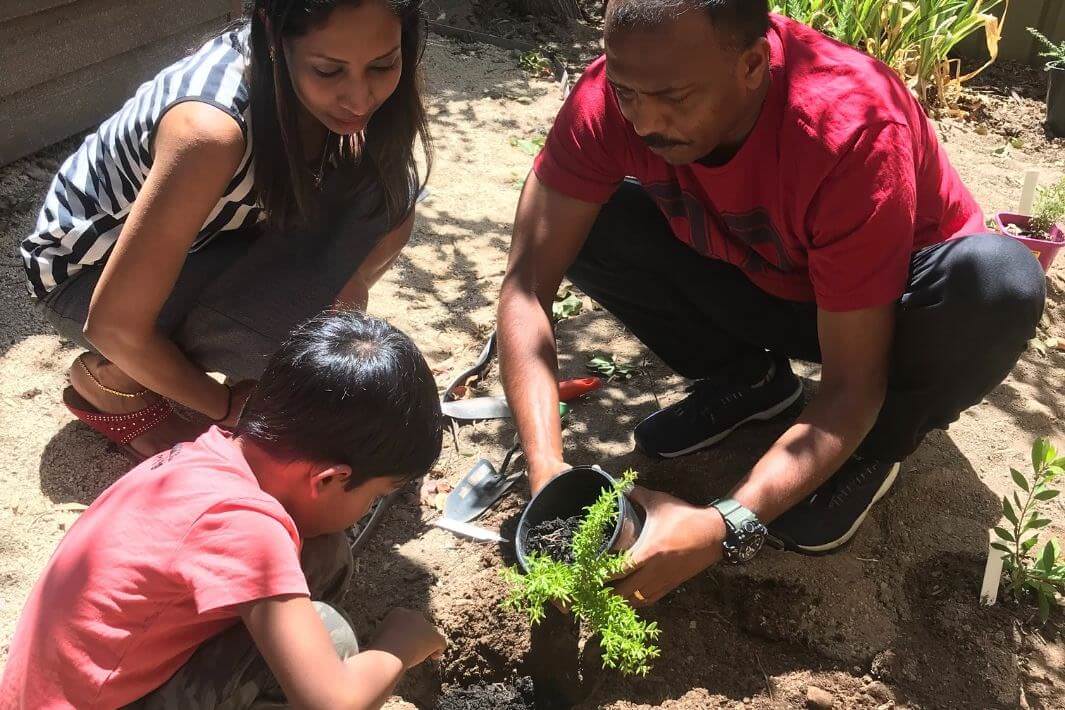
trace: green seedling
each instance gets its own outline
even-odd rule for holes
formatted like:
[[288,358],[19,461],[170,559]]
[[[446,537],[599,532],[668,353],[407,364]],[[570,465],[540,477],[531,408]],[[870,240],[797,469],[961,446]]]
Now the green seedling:
[[627,380],[640,373],[641,371],[639,367],[635,365],[621,363],[617,361],[614,354],[608,354],[604,355],[597,355],[591,358],[585,366],[589,371],[605,377],[609,380]]
[[653,643],[661,633],[656,623],[641,620],[633,608],[606,583],[626,570],[629,562],[627,553],[601,552],[609,533],[616,523],[619,497],[632,486],[638,474],[629,469],[612,488],[606,489],[587,511],[572,540],[573,563],[559,562],[546,555],[533,553],[527,560],[528,572],[524,575],[515,567],[504,569],[503,576],[510,590],[503,606],[527,615],[532,625],[544,620],[546,603],[560,603],[588,626],[592,633],[600,637],[603,667],[616,669],[625,674],[647,675],[652,661],[659,656],[661,650]]
[[1065,220],[1065,177],[1052,184],[1039,188],[1032,210],[1032,214],[1029,224],[1029,229],[1033,236],[1040,238],[1048,239],[1054,225]]
[[542,136],[538,136],[531,138],[524,138],[512,136],[509,141],[511,146],[517,148],[527,155],[535,156],[539,153],[543,146],[546,138]]
[[552,305],[552,316],[555,321],[559,321],[579,315],[583,308],[583,302],[573,291],[568,288],[564,288],[557,293]]
[[546,78],[553,76],[552,61],[539,50],[531,50],[522,54],[519,59],[519,65],[522,70],[533,76]]
[[1003,553],[1006,591],[1018,601],[1026,591],[1037,595],[1040,620],[1045,623],[1049,616],[1051,603],[1055,603],[1058,595],[1065,594],[1065,562],[1058,540],[1051,539],[1037,551],[1040,535],[1038,531],[1050,523],[1050,519],[1040,515],[1039,509],[1042,504],[1057,497],[1061,491],[1051,487],[1052,483],[1065,472],[1065,456],[1058,457],[1055,449],[1044,437],[1034,443],[1032,450],[1032,474],[1028,477],[1011,467],[1011,475],[1016,488],[1011,497],[1004,496],[1002,500],[1002,513],[1012,527],[994,527],[994,533],[1000,540],[991,543],[992,547]]

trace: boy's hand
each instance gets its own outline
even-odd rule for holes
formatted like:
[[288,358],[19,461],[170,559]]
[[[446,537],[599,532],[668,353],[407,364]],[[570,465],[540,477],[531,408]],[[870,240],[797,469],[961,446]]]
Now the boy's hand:
[[371,648],[390,653],[402,661],[405,669],[409,669],[423,662],[428,658],[440,658],[446,645],[446,639],[423,615],[418,612],[403,608],[394,608],[387,615],[381,625],[376,639]]

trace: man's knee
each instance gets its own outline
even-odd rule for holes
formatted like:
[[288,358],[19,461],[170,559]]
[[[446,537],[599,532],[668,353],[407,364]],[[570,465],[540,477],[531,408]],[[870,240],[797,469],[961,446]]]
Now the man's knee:
[[1013,239],[999,235],[983,234],[963,238],[950,245],[953,250],[949,260],[948,286],[944,301],[952,306],[951,311],[966,310],[988,328],[994,328],[998,337],[1012,335],[1026,340],[1031,337],[1042,315],[1045,299],[1045,276],[1038,262],[1026,247]]

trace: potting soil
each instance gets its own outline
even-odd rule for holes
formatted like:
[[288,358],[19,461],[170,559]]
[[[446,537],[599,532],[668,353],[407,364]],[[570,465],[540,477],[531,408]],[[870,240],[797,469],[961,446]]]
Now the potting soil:
[[446,690],[441,697],[436,710],[484,710],[488,708],[495,710],[535,710],[534,686],[531,677],[526,676],[517,678],[511,683],[479,683],[471,686]]
[[547,555],[558,562],[573,563],[572,542],[583,517],[578,515],[567,518],[557,518],[543,522],[531,528],[528,534],[526,545],[529,552]]

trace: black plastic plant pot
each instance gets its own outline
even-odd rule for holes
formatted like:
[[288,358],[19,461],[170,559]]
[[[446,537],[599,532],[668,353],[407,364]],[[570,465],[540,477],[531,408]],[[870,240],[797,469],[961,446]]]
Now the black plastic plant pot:
[[1065,66],[1051,63],[1047,65],[1048,77],[1048,82],[1046,128],[1055,137],[1065,137]]
[[[545,485],[527,505],[520,518],[515,538],[515,544],[518,561],[523,570],[527,572],[528,536],[530,531],[541,523],[559,518],[564,519],[575,516],[583,516],[584,510],[595,502],[603,490],[611,488],[616,480],[597,466],[577,466],[562,473]],[[631,548],[642,532],[645,516],[644,510],[623,494],[619,498],[617,524],[603,545],[602,552],[610,551],[619,552]]]

